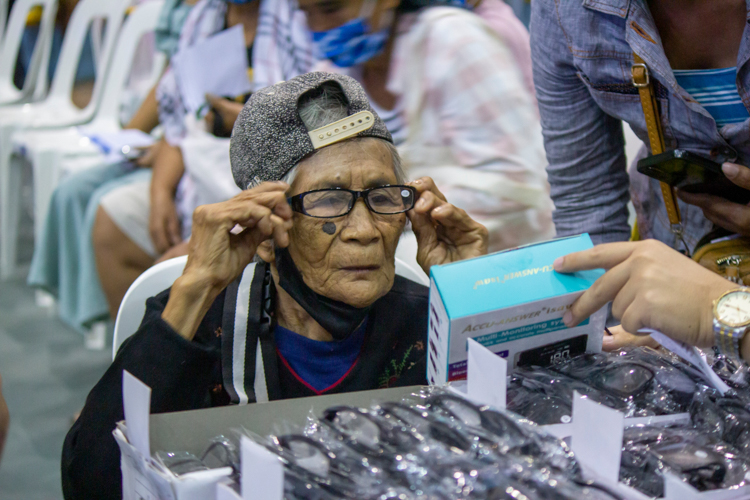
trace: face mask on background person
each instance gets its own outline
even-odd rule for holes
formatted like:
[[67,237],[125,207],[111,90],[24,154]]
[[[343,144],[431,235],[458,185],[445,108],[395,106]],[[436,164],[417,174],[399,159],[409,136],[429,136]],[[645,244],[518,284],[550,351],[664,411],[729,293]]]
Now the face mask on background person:
[[393,10],[384,11],[379,27],[370,27],[369,21],[376,4],[376,0],[365,0],[358,17],[338,27],[324,31],[312,32],[314,46],[317,58],[330,60],[339,67],[349,67],[366,62],[383,51],[388,39],[391,22],[393,18]]

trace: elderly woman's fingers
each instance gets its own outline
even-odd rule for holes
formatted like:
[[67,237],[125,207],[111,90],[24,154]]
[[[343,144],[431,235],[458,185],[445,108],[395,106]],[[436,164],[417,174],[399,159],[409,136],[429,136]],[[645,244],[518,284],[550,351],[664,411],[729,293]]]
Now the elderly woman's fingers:
[[444,199],[441,199],[438,195],[431,191],[423,191],[420,195],[415,204],[414,211],[421,214],[427,214],[434,209],[447,203]]
[[293,221],[284,219],[275,214],[271,214],[270,219],[273,225],[273,238],[277,245],[283,248],[287,247],[289,244],[289,236],[288,232],[291,228]]
[[447,203],[445,203],[429,211],[432,218],[446,228],[455,229],[463,232],[467,232],[477,230],[481,225],[469,217],[464,210]]
[[430,177],[423,177],[409,183],[409,185],[415,188],[420,196],[424,193],[428,192],[432,193],[436,196],[443,201],[446,201],[446,197],[442,193],[437,187],[434,182]]
[[252,227],[263,217],[272,213],[278,217],[285,220],[290,220],[292,215],[291,209],[286,202],[285,194],[281,191],[269,191],[248,195],[239,195],[228,202],[221,204],[221,209],[216,213],[216,217],[223,219],[224,224],[231,224],[231,228],[236,224],[246,227]]

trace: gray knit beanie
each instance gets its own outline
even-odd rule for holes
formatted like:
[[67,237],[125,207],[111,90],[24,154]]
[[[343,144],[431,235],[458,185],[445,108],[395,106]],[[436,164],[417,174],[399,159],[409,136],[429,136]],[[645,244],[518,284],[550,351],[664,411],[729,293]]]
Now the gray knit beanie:
[[[230,146],[230,157],[234,179],[240,189],[251,188],[263,182],[280,180],[300,161],[320,148],[351,137],[374,137],[393,142],[391,136],[382,120],[371,107],[362,85],[349,76],[314,71],[262,89],[253,94],[241,112],[234,126]],[[298,104],[301,97],[308,92],[318,89],[327,82],[332,82],[340,86],[348,103],[348,117],[309,132],[299,115]]]

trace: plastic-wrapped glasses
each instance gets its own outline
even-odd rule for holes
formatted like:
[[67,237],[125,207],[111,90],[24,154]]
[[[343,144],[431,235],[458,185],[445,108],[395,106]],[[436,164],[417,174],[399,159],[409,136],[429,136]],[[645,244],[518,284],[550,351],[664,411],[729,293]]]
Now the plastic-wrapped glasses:
[[400,185],[390,185],[367,189],[362,191],[356,191],[340,188],[321,189],[307,192],[288,198],[288,202],[293,210],[308,216],[318,218],[332,218],[344,216],[350,213],[358,199],[362,198],[369,210],[376,214],[391,215],[406,212],[414,207],[417,196],[416,189],[410,186]]

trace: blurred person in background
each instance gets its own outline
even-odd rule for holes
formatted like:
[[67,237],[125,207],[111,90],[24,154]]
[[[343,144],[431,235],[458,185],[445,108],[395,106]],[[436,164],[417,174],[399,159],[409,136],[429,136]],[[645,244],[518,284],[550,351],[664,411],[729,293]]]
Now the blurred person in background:
[[[230,99],[207,95],[211,110],[204,118],[196,117],[187,111],[179,89],[176,73],[168,69],[156,91],[160,121],[164,129],[164,138],[158,145],[154,156],[150,178],[116,188],[102,197],[97,210],[92,235],[98,276],[107,300],[110,317],[115,318],[123,297],[134,280],[159,259],[163,260],[187,253],[187,239],[191,235],[192,212],[197,206],[226,200],[238,192],[231,176],[229,160],[229,139],[234,123],[248,96],[236,96]],[[226,29],[242,24],[250,67],[248,71],[256,89],[305,72],[312,64],[311,50],[301,21],[295,22],[295,11],[288,0],[201,0],[189,14],[182,29],[177,48],[178,52]]]
[[701,239],[717,226],[734,233],[750,235],[750,208],[716,196],[678,192],[685,246],[672,231],[659,182],[626,166],[622,122],[626,122],[646,145],[638,157],[651,152],[644,112],[632,75],[636,54],[645,62],[656,93],[666,149],[683,149],[723,165],[724,176],[735,180],[741,167],[750,165],[750,57],[750,3],[745,0],[636,0],[612,0],[607,2],[536,0],[532,2],[531,38],[534,74],[549,165],[547,170],[555,209],[553,216],[559,237],[588,232],[595,243],[625,241],[631,236],[627,204],[631,199],[636,209],[638,237],[656,239],[676,249],[692,252]]
[[[138,160],[104,164],[70,175],[62,180],[52,195],[49,211],[40,223],[44,224],[41,240],[36,242],[27,284],[50,292],[57,299],[58,315],[68,324],[79,330],[85,331],[95,322],[108,317],[108,307],[96,272],[91,235],[97,206],[103,195],[121,185],[147,179],[158,148],[158,144],[147,150]],[[156,33],[156,46],[170,58],[176,49],[173,40],[178,37],[185,17],[196,0],[168,0],[162,10]],[[136,112],[124,128],[140,130],[149,134],[159,123],[158,106],[155,87],[147,95]]]
[[548,238],[554,234],[551,221],[551,206],[544,172],[545,160],[538,114],[531,84],[528,33],[509,7],[500,0],[483,0],[471,13],[461,1],[419,0],[299,0],[300,9],[305,12],[317,57],[324,60],[316,69],[345,73],[360,81],[394,137],[411,179],[430,175],[444,194],[490,231],[489,248],[493,251]]

